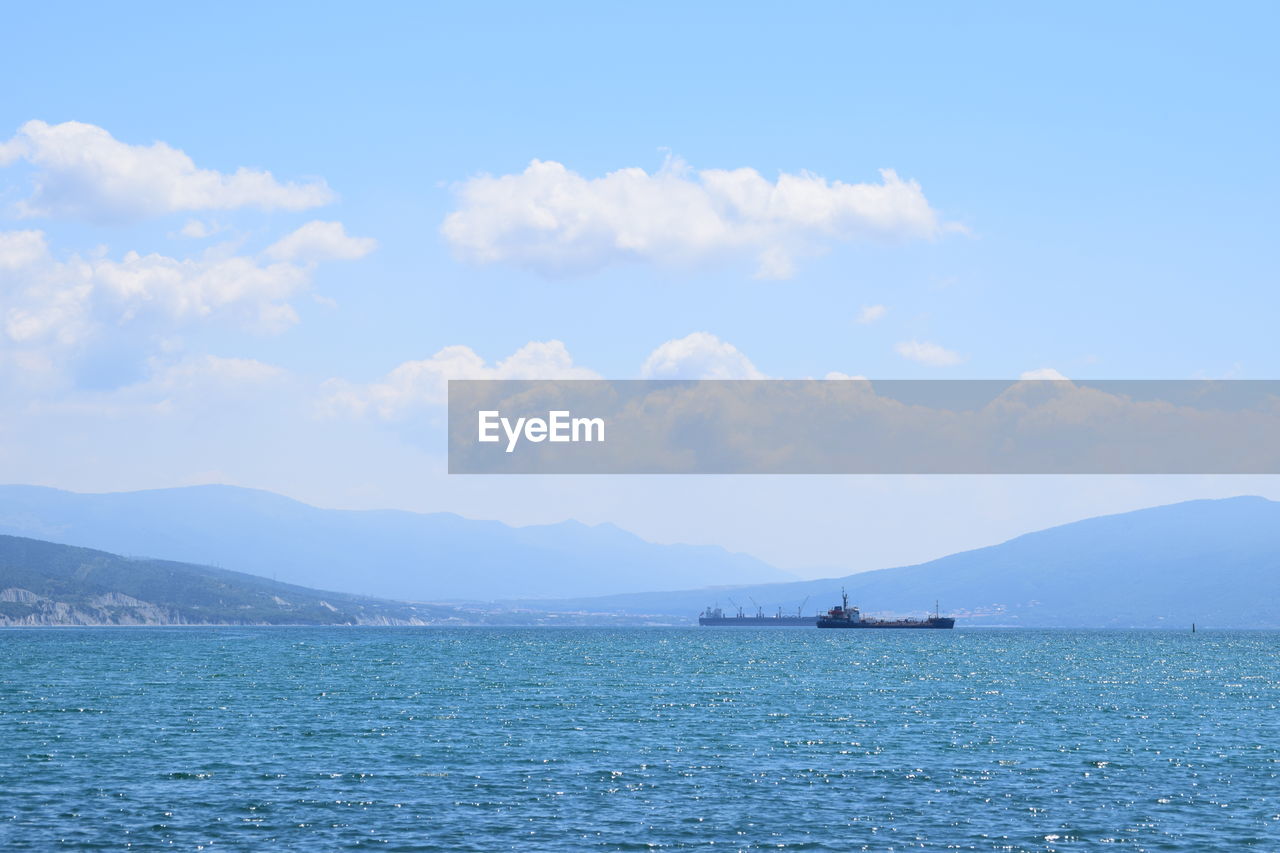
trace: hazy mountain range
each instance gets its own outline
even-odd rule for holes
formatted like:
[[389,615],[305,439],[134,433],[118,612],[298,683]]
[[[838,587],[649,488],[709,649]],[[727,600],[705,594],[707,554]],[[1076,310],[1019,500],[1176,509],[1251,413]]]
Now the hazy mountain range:
[[128,558],[95,550],[0,534],[0,626],[93,625],[429,625],[437,626],[521,624],[632,623],[643,620],[626,617],[596,616],[586,619],[500,609],[398,602],[304,588],[238,572],[213,567],[142,558]]
[[924,614],[939,600],[944,613],[961,616],[960,626],[1003,625],[1083,627],[1189,627],[1194,621],[1203,626],[1280,628],[1280,504],[1257,496],[1216,500],[1200,500],[1089,519],[1020,536],[1005,543],[961,553],[917,565],[866,572],[829,580],[745,586],[729,590],[674,591],[529,603],[550,609],[659,614],[690,614],[716,602],[729,611],[735,603],[754,613],[754,600],[771,613],[780,605],[790,612],[807,599],[805,613],[837,603],[843,586],[852,601],[871,613]]
[[[755,559],[713,548],[650,544],[611,525],[563,524],[521,528],[441,514],[320,510],[271,493],[219,486],[94,495],[20,486],[0,487],[0,531],[151,558],[131,561],[105,553],[90,560],[120,560],[112,585],[78,589],[68,580],[46,580],[70,607],[113,592],[153,604],[182,602],[168,586],[152,592],[150,584],[163,576],[158,559],[220,565],[239,592],[209,595],[207,564],[183,568],[193,596],[209,607],[258,607],[275,595],[315,615],[317,607],[343,610],[341,621],[489,622],[499,614],[522,609],[524,616],[501,616],[501,621],[555,621],[554,612],[587,622],[653,621],[689,624],[706,605],[812,613],[837,603],[842,586],[867,613],[923,614],[938,600],[944,612],[960,617],[960,626],[1007,625],[1082,627],[1280,627],[1280,503],[1255,497],[1194,501],[1085,520],[1021,536],[1004,543],[919,564],[815,581],[788,581],[788,575]],[[441,609],[390,614],[391,601],[368,603],[374,598],[441,602]],[[9,560],[0,588],[38,589],[23,585],[21,560]],[[448,600],[497,603],[452,609]],[[266,591],[265,582],[290,587],[290,595]]]
[[794,580],[794,576],[752,557],[709,546],[657,545],[609,524],[590,526],[575,522],[515,528],[498,522],[472,520],[448,513],[423,514],[393,510],[353,511],[319,509],[269,492],[226,486],[202,486],[121,493],[83,494],[40,487],[0,485],[0,534],[30,537],[125,554],[212,565],[315,588],[394,599],[426,601],[575,596]]

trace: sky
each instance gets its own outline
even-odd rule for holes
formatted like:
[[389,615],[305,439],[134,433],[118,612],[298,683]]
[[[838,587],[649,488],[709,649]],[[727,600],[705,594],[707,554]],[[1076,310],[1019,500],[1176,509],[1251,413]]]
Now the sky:
[[216,6],[45,4],[10,8],[0,46],[0,246],[0,480],[100,492],[220,481],[274,491],[323,506],[451,511],[518,524],[609,520],[654,541],[722,544],[807,575],[912,562],[1082,517],[1184,499],[1251,493],[1280,498],[1274,477],[448,477],[443,463],[443,391],[446,378],[647,377],[1095,378],[1276,378],[1277,67],[1274,4],[644,4],[221,4]]

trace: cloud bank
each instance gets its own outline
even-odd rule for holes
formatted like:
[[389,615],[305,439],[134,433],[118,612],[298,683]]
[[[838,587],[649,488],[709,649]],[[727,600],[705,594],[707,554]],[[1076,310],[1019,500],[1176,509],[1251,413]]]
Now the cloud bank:
[[690,266],[749,257],[754,260],[759,278],[789,278],[798,258],[823,251],[832,244],[856,240],[900,241],[933,239],[960,226],[943,222],[915,181],[903,180],[891,169],[880,170],[880,183],[843,183],[809,173],[783,173],[773,182],[750,168],[694,171],[674,158],[652,175],[639,168],[623,168],[596,179],[583,177],[557,162],[535,160],[520,174],[475,177],[457,186],[458,206],[443,222],[440,232],[462,258],[478,264],[505,263],[552,275],[586,273],[622,262],[644,262],[667,266]]

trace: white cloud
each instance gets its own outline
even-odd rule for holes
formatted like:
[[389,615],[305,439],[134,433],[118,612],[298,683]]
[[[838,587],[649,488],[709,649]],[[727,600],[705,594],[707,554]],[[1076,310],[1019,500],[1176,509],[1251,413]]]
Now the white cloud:
[[327,397],[323,408],[330,414],[372,415],[384,419],[396,419],[425,405],[438,405],[447,401],[447,380],[455,379],[599,379],[599,374],[576,365],[561,340],[529,342],[505,359],[491,366],[471,348],[461,345],[445,347],[427,359],[405,362],[395,368],[381,381],[366,386],[333,379],[326,385]]
[[183,211],[224,210],[247,207],[265,209],[301,210],[329,203],[335,196],[321,179],[300,183],[279,183],[270,172],[241,168],[230,174],[197,167],[187,154],[160,141],[147,145],[132,145],[119,141],[104,129],[91,124],[70,121],[54,125],[36,120],[25,123],[13,138],[0,145],[0,167],[23,159],[35,168],[34,193],[18,206],[21,215],[81,218],[97,222],[128,220]]
[[43,232],[36,230],[13,231],[0,232],[0,270],[15,271],[33,265],[47,254],[47,243]]
[[885,305],[876,304],[862,307],[856,319],[859,324],[870,324],[882,319],[886,314],[888,309]]
[[1026,371],[1021,373],[1019,378],[1022,380],[1067,380],[1067,377],[1054,368],[1040,368],[1034,370]]
[[837,371],[830,371],[823,378],[826,380],[863,381],[868,381],[868,377],[860,374],[856,375],[852,375]]
[[[326,383],[322,410],[329,415],[371,416],[386,420],[396,420],[427,406],[437,406],[446,402],[448,379],[600,379],[598,372],[577,365],[561,340],[530,342],[505,359],[490,365],[469,346],[457,345],[443,348],[429,358],[402,363],[377,382],[362,385],[335,378]],[[695,333],[684,338],[667,342],[653,351],[642,367],[641,375],[647,378],[765,378],[736,347],[706,333]]]
[[[311,285],[312,264],[228,254],[225,247],[215,247],[194,258],[177,258],[155,253],[128,252],[117,260],[103,254],[57,257],[50,249],[43,231],[0,231],[0,343],[28,348],[54,348],[65,355],[110,340],[139,353],[141,341],[158,339],[170,331],[195,322],[220,322],[257,333],[276,333],[295,323],[298,318],[290,300]],[[339,224],[332,223],[343,240],[367,248],[365,241],[347,237]]]
[[185,223],[178,233],[184,237],[195,239],[204,239],[215,235],[225,230],[224,226],[215,222],[208,222],[196,219],[192,219]]
[[895,347],[896,352],[904,358],[924,365],[936,367],[944,367],[957,365],[963,361],[962,356],[935,343],[925,341],[911,340],[898,343]]
[[807,173],[781,175],[773,182],[751,169],[693,171],[680,161],[673,159],[652,175],[639,168],[625,168],[595,179],[585,178],[557,162],[533,160],[523,173],[473,178],[457,186],[459,205],[443,222],[440,231],[461,256],[476,263],[504,262],[551,274],[586,272],[627,260],[672,265],[687,265],[746,256],[754,258],[759,277],[789,278],[797,257],[818,252],[830,244],[859,239],[897,240],[930,239],[960,227],[942,222],[915,181],[904,181],[892,170],[881,170],[881,182],[850,184]]
[[668,341],[659,346],[648,356],[641,369],[641,377],[656,379],[762,379],[767,377],[757,369],[747,357],[734,346],[707,332],[697,332],[682,338]]
[[[289,263],[261,264],[252,258],[211,254],[196,259],[179,259],[157,254],[126,253],[122,258],[72,256],[60,261],[50,252],[41,232],[11,232],[0,236],[0,243],[23,243],[22,263],[8,267],[10,272],[0,284],[0,306],[3,310],[3,332],[13,342],[53,341],[66,346],[83,342],[98,325],[121,328],[148,318],[172,325],[198,320],[224,318],[253,331],[276,332],[297,321],[296,315],[287,300],[310,282],[307,270]],[[39,252],[33,251],[31,234],[39,235]]]
[[323,260],[354,260],[364,256],[376,249],[377,241],[372,238],[360,238],[348,236],[341,222],[312,221],[304,225],[275,243],[266,250],[265,255],[280,260],[318,261]]

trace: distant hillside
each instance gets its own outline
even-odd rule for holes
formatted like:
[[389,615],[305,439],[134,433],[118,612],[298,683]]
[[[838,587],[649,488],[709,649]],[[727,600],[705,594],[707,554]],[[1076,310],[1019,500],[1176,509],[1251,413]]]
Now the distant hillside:
[[[1046,627],[1280,627],[1280,503],[1252,497],[1190,502],[1080,521],[926,563],[820,581],[726,585],[724,580],[777,573],[757,561],[713,549],[653,546],[608,525],[519,528],[449,516],[390,512],[357,513],[319,510],[269,493],[214,487],[105,495],[83,495],[26,487],[0,487],[0,529],[21,527],[53,539],[115,541],[114,549],[128,553],[207,554],[187,561],[215,562],[254,573],[127,557],[0,535],[0,624],[43,622],[234,622],[483,624],[693,622],[699,609],[711,605],[816,610],[832,606],[845,586],[852,600],[870,613],[923,614],[939,599],[944,611],[961,617],[960,626],[1011,625]],[[683,591],[542,598],[555,589],[646,587]],[[506,607],[413,605],[383,599],[507,599]],[[305,587],[345,589],[332,594]]]
[[1178,627],[1280,627],[1280,504],[1256,496],[1221,500],[1200,500],[1085,520],[1018,537],[1002,544],[953,555],[923,564],[862,573],[829,580],[528,603],[550,609],[660,613],[692,619],[701,608],[717,602],[728,611],[733,601],[753,612],[752,599],[770,612],[780,605],[791,611],[807,598],[806,614],[838,602],[842,585],[852,600],[871,613],[924,614],[939,599],[944,612],[962,616],[959,626],[1012,625],[1047,627]]
[[149,559],[130,559],[99,551],[10,536],[0,536],[0,625],[177,624],[427,624],[465,621],[453,607],[402,604],[318,591],[215,568]]
[[214,624],[251,625],[484,625],[589,624],[595,625],[647,623],[652,620],[600,615],[569,617],[518,610],[404,603],[315,590],[218,568],[150,559],[133,559],[90,549],[0,535],[0,627],[59,625],[191,625]]
[[470,520],[448,513],[422,514],[399,511],[347,511],[319,509],[272,493],[226,486],[205,486],[124,493],[82,494],[32,486],[0,486],[0,533],[38,538],[121,553],[215,565],[307,586],[403,600],[491,600],[499,598],[584,596],[659,589],[792,580],[793,576],[756,559],[716,547],[652,544],[609,524],[589,526],[574,522],[517,528],[497,522]]

